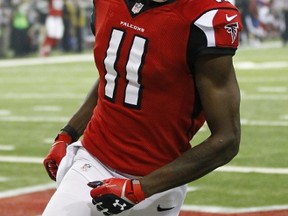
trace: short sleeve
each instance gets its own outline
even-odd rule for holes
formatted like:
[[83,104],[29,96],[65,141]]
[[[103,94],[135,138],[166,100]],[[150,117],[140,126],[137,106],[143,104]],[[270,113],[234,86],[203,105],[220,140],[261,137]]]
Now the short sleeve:
[[196,57],[200,55],[209,54],[225,54],[229,55],[234,54],[239,44],[239,34],[242,28],[241,17],[240,13],[237,10],[229,8],[221,8],[219,9],[215,9],[208,11],[195,20],[191,25],[188,51],[191,52],[192,57]]

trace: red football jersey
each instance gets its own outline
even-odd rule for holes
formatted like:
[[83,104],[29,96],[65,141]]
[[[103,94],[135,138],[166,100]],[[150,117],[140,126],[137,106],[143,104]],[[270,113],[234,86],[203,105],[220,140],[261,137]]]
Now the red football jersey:
[[193,62],[199,55],[214,54],[234,55],[238,45],[239,32],[241,28],[240,14],[236,8],[227,1],[221,0],[169,0],[165,3],[140,3],[134,0],[95,0],[95,40],[94,53],[95,61],[100,77],[98,104],[94,111],[92,118],[85,131],[82,142],[87,150],[105,164],[118,171],[139,176],[145,175],[173,160],[192,147],[189,142],[205,121],[201,111],[201,103],[195,89],[193,77]]

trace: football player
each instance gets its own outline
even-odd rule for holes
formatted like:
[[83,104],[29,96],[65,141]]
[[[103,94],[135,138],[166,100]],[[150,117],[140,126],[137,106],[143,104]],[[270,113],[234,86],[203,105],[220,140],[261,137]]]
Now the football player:
[[[233,57],[238,46],[239,34],[242,27],[239,11],[227,0],[94,0],[94,12],[92,18],[92,29],[95,36],[94,57],[99,76],[83,104],[57,136],[54,144],[44,161],[45,168],[52,179],[57,181],[58,188],[45,209],[43,216],[101,215],[142,216],[174,216],[179,214],[186,192],[186,184],[211,172],[218,167],[227,163],[238,154],[240,139],[240,93],[233,65]],[[204,141],[192,147],[189,142],[206,121],[211,134]]]
[[63,15],[63,11],[64,1],[62,0],[50,0],[48,1],[49,5],[49,13],[46,19],[45,23],[46,35],[44,41],[40,50],[40,54],[41,56],[45,56],[49,55],[53,47],[55,47],[60,39],[62,38],[64,31],[64,26],[62,17]]

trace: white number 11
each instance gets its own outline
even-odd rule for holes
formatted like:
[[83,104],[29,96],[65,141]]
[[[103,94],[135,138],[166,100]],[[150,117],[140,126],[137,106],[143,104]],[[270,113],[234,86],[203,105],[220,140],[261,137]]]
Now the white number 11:
[[[127,82],[125,90],[125,97],[123,102],[126,106],[130,106],[135,108],[139,108],[141,104],[141,93],[142,89],[141,80],[141,71],[144,60],[144,55],[146,47],[147,40],[143,38],[138,36],[134,36],[133,42],[131,46],[129,55],[128,60],[126,64],[126,78]],[[104,62],[106,73],[105,78],[106,82],[105,89],[105,96],[109,101],[114,102],[117,89],[117,82],[119,75],[116,68],[116,64],[119,57],[119,50],[120,52],[122,42],[125,37],[125,35],[123,31],[117,29],[113,29],[111,37]]]

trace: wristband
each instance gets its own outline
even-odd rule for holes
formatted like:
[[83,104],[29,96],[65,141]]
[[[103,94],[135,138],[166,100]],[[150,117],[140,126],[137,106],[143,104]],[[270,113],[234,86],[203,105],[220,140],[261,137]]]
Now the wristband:
[[137,201],[136,203],[138,203],[145,199],[145,195],[141,187],[140,182],[139,180],[134,180],[136,179],[132,180],[133,189],[135,197]]
[[65,127],[61,129],[61,131],[65,132],[71,137],[72,141],[73,142],[77,141],[79,138],[80,137],[78,133],[74,128],[69,125],[66,125]]
[[56,143],[58,143],[58,141],[63,141],[68,145],[72,143],[72,139],[68,134],[64,133],[59,133],[56,137],[54,141],[56,142],[53,144],[54,145]]

